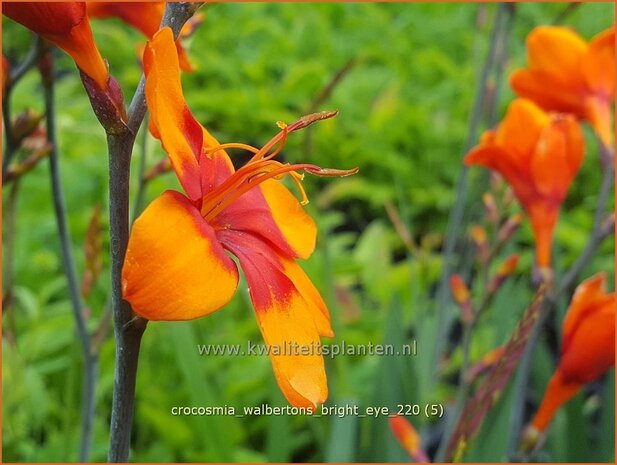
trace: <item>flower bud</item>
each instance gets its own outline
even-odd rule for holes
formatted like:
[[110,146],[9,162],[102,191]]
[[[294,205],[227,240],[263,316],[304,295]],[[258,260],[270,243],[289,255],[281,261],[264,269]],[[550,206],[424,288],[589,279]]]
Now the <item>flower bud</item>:
[[496,272],[493,276],[489,282],[487,289],[488,294],[494,294],[501,286],[505,280],[515,271],[518,264],[519,258],[518,254],[513,254],[504,260],[499,266]]
[[486,263],[489,257],[490,252],[489,251],[488,237],[485,229],[479,225],[475,225],[470,228],[470,235],[476,247],[478,259],[481,263]]
[[499,223],[499,214],[496,202],[494,197],[490,192],[485,192],[482,198],[486,217],[490,223],[495,224]]
[[450,286],[454,301],[457,303],[461,311],[461,320],[466,324],[470,324],[473,319],[473,311],[470,292],[460,275],[457,274],[453,274],[450,279]]
[[509,218],[502,226],[499,230],[497,234],[497,241],[499,245],[506,243],[514,234],[518,229],[522,221],[522,216],[520,213],[516,213]]

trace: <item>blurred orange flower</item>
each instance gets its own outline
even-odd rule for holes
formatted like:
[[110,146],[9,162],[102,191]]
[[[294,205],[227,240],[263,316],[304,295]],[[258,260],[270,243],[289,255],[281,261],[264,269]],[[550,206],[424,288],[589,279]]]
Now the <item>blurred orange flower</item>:
[[[322,169],[313,165],[288,165],[272,159],[281,149],[289,133],[333,114],[319,114],[304,118],[286,127],[260,150],[241,144],[220,144],[192,115],[185,102],[181,86],[178,56],[171,29],[165,28],[154,35],[145,52],[146,96],[151,116],[151,131],[160,140],[187,195],[168,190],[152,202],[135,222],[131,233],[122,274],[123,295],[136,313],[150,320],[189,320],[207,315],[219,309],[230,301],[238,286],[238,270],[227,251],[237,258],[246,278],[255,313],[271,359],[279,386],[292,405],[314,407],[328,398],[323,358],[316,348],[322,336],[333,336],[328,310],[319,293],[295,259],[310,257],[315,247],[316,226],[297,200],[279,180],[288,173],[301,189],[299,170],[324,175],[340,175],[353,173]],[[241,148],[254,152],[253,159],[236,171],[225,148]],[[289,349],[290,344],[309,349],[308,353]]]
[[499,172],[511,186],[515,194],[530,218],[536,241],[536,263],[542,269],[550,268],[552,238],[558,217],[560,206],[566,196],[568,188],[581,166],[584,155],[584,139],[579,125],[573,116],[558,114],[547,114],[529,100],[517,99],[509,107],[507,114],[496,130],[486,131],[482,136],[480,143],[467,154],[464,161],[466,165],[478,164]]
[[577,393],[582,386],[597,379],[615,364],[615,293],[607,293],[605,289],[607,277],[605,273],[599,273],[580,284],[575,292],[563,324],[563,339],[559,364],[549,383],[542,402],[526,433],[526,441],[537,442],[538,435],[548,427],[557,409]]
[[545,110],[550,111],[573,113],[579,118],[586,120],[591,124],[605,145],[610,146],[613,142],[612,106],[615,96],[615,27],[611,28],[595,36],[588,44],[575,32],[569,28],[553,26],[542,26],[534,29],[527,37],[528,68],[517,70],[511,77],[510,83],[515,92],[522,97],[531,99]]
[[405,417],[396,415],[389,417],[389,425],[396,439],[413,461],[421,463],[428,463],[429,461],[425,452],[421,447],[421,441],[419,435],[413,426]]
[[[166,2],[87,2],[88,17],[101,19],[115,17],[138,30],[144,34],[149,40],[158,31],[163,17]],[[183,70],[189,72],[195,70],[188,58],[185,50],[178,39],[177,44],[180,66]],[[195,24],[200,16],[196,15],[184,25],[180,36],[188,36],[192,31]]]
[[86,12],[86,2],[4,2],[2,6],[2,13],[48,40],[69,54],[80,69],[94,80],[101,89],[107,90],[109,78],[108,69],[96,46]]

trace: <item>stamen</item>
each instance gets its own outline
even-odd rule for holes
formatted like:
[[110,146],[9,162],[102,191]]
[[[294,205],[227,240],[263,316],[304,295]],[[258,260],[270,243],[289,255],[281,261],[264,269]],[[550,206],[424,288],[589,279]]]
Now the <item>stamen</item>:
[[[298,184],[300,175],[295,171],[303,171],[317,176],[326,177],[345,177],[355,174],[359,171],[358,167],[348,170],[344,170],[324,168],[310,164],[295,164],[291,165],[281,165],[280,168],[257,175],[248,179],[246,183],[239,186],[237,190],[233,192],[227,197],[221,200],[213,209],[205,213],[202,206],[202,214],[205,220],[209,221],[215,217],[237,199],[245,193],[267,180],[278,177],[282,174],[289,173],[293,173],[297,176],[292,175],[293,182]],[[302,186],[301,188],[302,202],[308,203],[308,198]]]
[[204,152],[209,155],[218,151],[227,149],[236,148],[248,151],[252,153],[256,153],[260,150],[248,144],[238,143],[227,143],[225,144],[221,144],[212,148],[204,149]]

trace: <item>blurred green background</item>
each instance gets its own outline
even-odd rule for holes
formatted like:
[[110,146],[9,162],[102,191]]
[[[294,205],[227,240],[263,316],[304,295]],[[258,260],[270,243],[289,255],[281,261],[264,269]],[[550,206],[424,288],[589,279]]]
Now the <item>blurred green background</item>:
[[[403,344],[418,339],[418,357],[340,357],[326,360],[330,393],[327,405],[390,406],[407,403],[452,403],[461,356],[457,348],[436,364],[431,359],[437,331],[435,293],[442,269],[441,248],[448,217],[454,201],[477,79],[489,44],[496,4],[258,3],[222,3],[204,9],[205,21],[185,44],[198,71],[183,75],[184,93],[194,114],[221,142],[240,141],[260,146],[276,132],[275,120],[291,121],[312,110],[339,109],[340,116],[290,137],[282,155],[285,160],[338,168],[361,167],[360,175],[345,179],[324,180],[307,177],[304,184],[311,200],[307,208],[319,226],[317,251],[303,264],[329,305],[336,337],[330,342]],[[169,414],[173,406],[218,406],[285,405],[267,357],[198,356],[197,344],[261,341],[244,284],[228,307],[205,319],[183,323],[150,323],[144,337],[140,362],[131,461],[192,461],[405,461],[407,457],[393,438],[385,418],[331,417],[180,417]],[[3,311],[3,461],[76,461],[79,438],[82,362],[60,259],[47,167],[45,161],[20,182],[14,242],[14,323]],[[71,59],[57,52],[58,121],[63,182],[78,268],[83,273],[85,229],[97,203],[103,206],[103,224],[106,229],[107,161],[104,133],[94,117]],[[538,459],[553,461],[614,461],[614,377],[612,373],[577,396],[555,419]],[[519,269],[504,287],[474,336],[471,354],[474,361],[507,339],[532,295],[533,238],[527,221],[505,252],[521,253]],[[577,258],[588,238],[600,179],[597,145],[588,129],[586,161],[569,194],[556,232],[555,261],[558,275]],[[141,75],[135,47],[145,42],[142,36],[116,20],[92,21],[99,48],[129,99]],[[526,64],[524,38],[534,26],[553,23],[567,4],[516,4],[504,73]],[[109,333],[101,349],[92,461],[106,461],[113,378],[113,337]],[[508,389],[490,414],[465,461],[505,461],[511,393]],[[534,354],[530,413],[540,400],[555,365],[566,302],[562,302],[556,319]],[[563,20],[587,39],[613,23],[613,4],[589,3],[577,7]],[[12,92],[13,116],[28,106],[42,112],[42,93],[37,72],[30,72]],[[32,40],[28,32],[3,17],[3,52],[13,65],[23,59]],[[108,242],[103,233],[104,271],[87,303],[91,328],[97,328],[108,299]],[[473,168],[464,226],[482,219],[481,193],[488,189],[486,171]],[[614,282],[613,240],[607,240],[583,276],[608,269]],[[411,420],[423,435],[423,446],[433,452],[442,425],[419,416]],[[411,254],[389,219],[384,204],[390,202],[420,249]],[[147,200],[179,183],[168,173],[148,185]],[[498,83],[496,114],[501,117],[513,96],[505,79]],[[148,166],[165,157],[157,141],[148,139]],[[318,97],[341,69],[343,75],[324,100]],[[144,139],[138,137],[132,173],[137,173]],[[446,331],[451,343],[457,342],[456,328]]]

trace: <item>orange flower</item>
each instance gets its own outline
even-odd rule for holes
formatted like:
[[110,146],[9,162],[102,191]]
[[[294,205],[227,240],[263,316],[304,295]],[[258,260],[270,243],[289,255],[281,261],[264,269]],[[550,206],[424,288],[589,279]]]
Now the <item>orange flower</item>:
[[513,89],[519,96],[531,99],[547,111],[552,111],[572,113],[590,123],[606,146],[613,145],[613,130],[611,110],[615,95],[615,27],[611,28],[595,36],[588,44],[575,32],[565,27],[542,26],[534,29],[527,38],[528,68],[516,71],[512,76],[510,82]]
[[605,273],[599,273],[579,285],[573,297],[563,325],[563,337],[560,360],[556,371],[550,380],[541,405],[526,433],[527,441],[537,439],[540,433],[546,430],[558,408],[576,394],[582,386],[597,379],[615,364],[615,293],[606,293],[605,286],[607,277]]
[[480,144],[472,149],[464,159],[466,165],[479,164],[499,172],[511,186],[515,194],[530,218],[536,241],[536,263],[541,268],[550,268],[552,238],[558,217],[560,206],[573,179],[581,166],[584,154],[584,141],[581,129],[575,118],[569,115],[547,114],[529,100],[517,99],[511,104],[505,117],[496,130],[487,131],[483,134]]
[[[149,39],[158,31],[163,17],[166,2],[87,2],[88,17],[101,19],[113,17],[117,17],[127,24],[134,27],[141,32]],[[181,69],[188,72],[192,71],[195,69],[191,64],[181,43],[178,40],[177,45]],[[182,29],[181,36],[188,36],[192,31],[195,20],[186,23]]]
[[396,415],[389,417],[389,425],[395,437],[401,446],[411,458],[416,462],[425,463],[429,462],[428,458],[425,452],[421,447],[421,442],[420,437],[413,426],[405,417]]
[[[230,301],[238,286],[238,270],[226,251],[236,256],[248,283],[250,296],[262,334],[267,345],[278,383],[288,400],[295,406],[313,407],[327,399],[327,389],[323,358],[313,349],[319,344],[320,336],[332,336],[329,313],[320,295],[295,259],[310,257],[315,247],[316,226],[297,200],[278,180],[288,173],[301,189],[299,170],[321,175],[343,175],[355,173],[322,169],[313,165],[289,165],[272,160],[282,147],[288,134],[333,113],[312,115],[287,126],[260,150],[241,144],[220,145],[208,131],[195,120],[185,102],[181,86],[178,56],[170,28],[164,28],[154,36],[145,51],[146,97],[151,116],[151,131],[160,140],[187,195],[168,190],[149,205],[133,226],[122,273],[123,295],[137,314],[151,320],[189,320],[207,315],[219,309]],[[254,152],[253,159],[236,171],[224,148],[241,148]],[[308,353],[288,349],[291,344],[308,349]]]
[[19,23],[53,43],[71,56],[82,71],[93,79],[101,89],[106,90],[108,86],[109,76],[108,69],[96,46],[86,12],[86,2],[4,2],[1,9],[5,15]]

